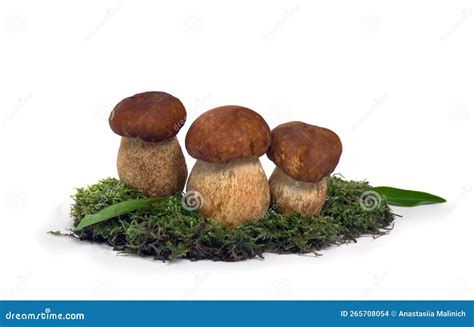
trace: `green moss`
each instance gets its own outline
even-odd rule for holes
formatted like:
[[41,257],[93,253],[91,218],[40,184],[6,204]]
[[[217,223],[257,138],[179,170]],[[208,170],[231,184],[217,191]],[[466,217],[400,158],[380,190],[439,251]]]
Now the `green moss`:
[[[181,204],[182,195],[171,196],[165,201],[141,210],[105,222],[90,226],[76,233],[79,239],[107,243],[117,250],[142,256],[152,256],[156,259],[173,261],[180,258],[195,260],[205,259],[227,261],[237,261],[257,257],[263,257],[264,252],[283,253],[308,253],[315,252],[331,245],[352,241],[364,234],[379,235],[384,233],[394,220],[394,215],[384,201],[372,211],[366,211],[359,204],[360,194],[371,189],[367,182],[347,181],[338,177],[330,177],[328,197],[320,216],[303,216],[297,213],[288,218],[270,210],[259,222],[245,223],[234,229],[228,229],[214,221],[203,218],[197,212],[184,209]],[[110,205],[130,199],[146,197],[116,179],[108,178],[88,187],[77,189],[71,211],[75,227],[85,215],[94,213]]]

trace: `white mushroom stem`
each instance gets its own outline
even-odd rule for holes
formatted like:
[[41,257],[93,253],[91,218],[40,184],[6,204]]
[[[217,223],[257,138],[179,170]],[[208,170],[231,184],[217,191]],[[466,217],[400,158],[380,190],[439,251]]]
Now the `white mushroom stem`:
[[320,213],[325,201],[327,193],[327,177],[325,177],[316,183],[305,182],[296,180],[286,174],[276,166],[269,180],[272,203],[272,208],[278,212],[284,214],[289,215],[295,212],[307,215],[316,215]]
[[258,158],[249,158],[251,159],[239,160],[226,164],[208,163],[198,159],[191,172],[188,180],[187,189],[188,192],[197,192],[201,198],[201,206],[199,209],[200,213],[207,217],[215,219],[222,224],[230,227],[234,227],[245,221],[255,221],[265,214],[268,209],[270,201],[270,196],[268,180]]
[[122,137],[117,160],[117,168],[120,180],[145,194],[150,197],[155,197],[170,196],[182,191],[184,187],[187,175],[187,169],[185,159],[176,136],[161,142],[145,142],[138,138],[134,138]]

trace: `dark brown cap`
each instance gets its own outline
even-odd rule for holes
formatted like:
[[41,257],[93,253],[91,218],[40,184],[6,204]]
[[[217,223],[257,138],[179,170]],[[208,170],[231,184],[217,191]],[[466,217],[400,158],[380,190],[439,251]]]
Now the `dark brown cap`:
[[300,181],[316,183],[324,177],[330,175],[336,167],[342,153],[342,144],[337,134],[328,129],[300,122],[289,122],[278,126],[271,131],[272,142],[267,154],[268,158],[273,161],[276,165],[288,175],[293,178]]
[[186,136],[185,144],[188,152],[192,157],[211,163],[227,163],[236,160],[261,156],[266,152],[271,142],[270,134],[270,130],[264,119],[257,113],[250,109],[239,106],[223,106],[208,111],[197,118],[190,127]]
[[111,113],[109,120],[110,127],[116,134],[127,137],[137,137],[146,142],[159,142],[175,136],[186,121],[186,111],[180,100],[173,96],[164,92],[147,92],[140,93],[124,99],[117,104]]

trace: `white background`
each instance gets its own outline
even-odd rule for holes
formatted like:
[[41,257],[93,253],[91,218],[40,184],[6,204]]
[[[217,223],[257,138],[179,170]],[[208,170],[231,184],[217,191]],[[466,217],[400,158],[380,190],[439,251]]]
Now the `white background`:
[[[0,299],[473,299],[474,289],[472,189],[474,78],[474,26],[471,2],[467,1],[252,1],[75,1],[1,1],[0,12]],[[394,210],[402,215],[390,235],[374,240],[367,236],[356,243],[323,250],[321,258],[308,255],[266,255],[266,259],[236,263],[180,261],[172,264],[118,254],[105,246],[50,236],[45,232],[72,226],[68,213],[73,188],[86,185],[108,176],[116,176],[115,162],[120,138],[109,130],[107,118],[117,101],[136,92],[162,89],[180,98],[188,110],[188,122],[178,136],[182,144],[189,125],[199,114],[218,105],[237,104],[253,108],[264,116],[271,127],[290,120],[299,120],[333,129],[341,136],[345,149],[337,171],[350,179],[368,179],[371,183],[428,191],[448,198],[447,204]],[[274,168],[265,156],[261,159],[268,174]],[[194,161],[187,156],[189,169]]]

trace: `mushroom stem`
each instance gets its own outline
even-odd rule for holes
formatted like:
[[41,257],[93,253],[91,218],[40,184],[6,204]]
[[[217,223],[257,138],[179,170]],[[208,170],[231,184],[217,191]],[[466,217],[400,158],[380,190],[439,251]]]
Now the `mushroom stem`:
[[201,197],[201,206],[199,210],[204,216],[212,218],[224,225],[230,227],[234,227],[245,221],[255,221],[265,214],[268,209],[270,201],[270,194],[268,181],[264,171],[258,158],[248,158],[250,159],[238,160],[227,164],[209,163],[201,160],[197,160],[189,176],[187,187],[188,192],[193,191],[198,193]]
[[159,197],[172,195],[183,190],[185,184],[187,173],[187,169],[185,159],[177,138],[173,137],[160,142],[145,142],[138,138],[122,137],[117,160],[117,169],[121,181],[137,189],[149,197]]
[[295,212],[307,215],[316,215],[320,213],[325,201],[327,193],[327,177],[323,177],[319,182],[315,183],[299,181],[287,175],[280,169],[276,166],[269,180],[270,184],[270,189],[273,209],[282,214],[291,214]]

